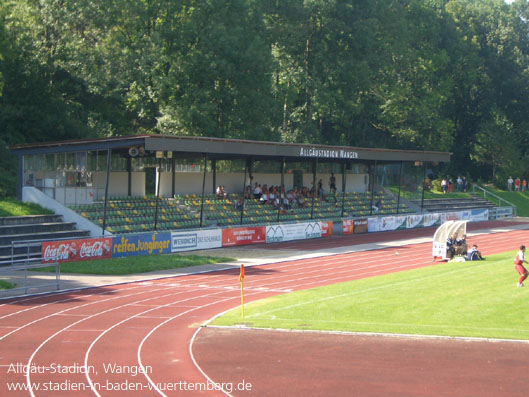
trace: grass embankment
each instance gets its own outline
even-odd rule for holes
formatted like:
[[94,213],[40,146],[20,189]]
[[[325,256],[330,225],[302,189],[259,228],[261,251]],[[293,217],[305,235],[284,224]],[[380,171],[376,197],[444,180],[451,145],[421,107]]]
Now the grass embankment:
[[[204,265],[225,262],[235,261],[235,259],[229,258],[194,255],[167,254],[165,255],[151,255],[109,259],[103,259],[88,261],[71,262],[59,264],[61,273],[93,274],[102,275],[123,275],[145,273],[157,271]],[[55,267],[46,267],[44,268],[35,269],[36,271],[55,272]]]
[[53,212],[49,210],[45,209],[40,206],[36,204],[30,203],[26,203],[19,201],[14,198],[3,198],[0,202],[0,217],[16,216],[33,215],[40,215],[53,214]]
[[[499,189],[488,186],[485,189],[490,192],[513,204],[517,207],[517,215],[523,217],[529,217],[529,192],[513,192]],[[486,197],[496,205],[499,205],[497,200],[489,196]],[[475,193],[480,194],[480,192],[478,191]],[[504,202],[501,206],[505,206]]]
[[[488,257],[485,261],[441,263],[435,266],[358,280],[309,290],[305,290],[273,297],[245,305],[245,324],[252,327],[394,333],[518,339],[529,339],[529,318],[523,314],[523,307],[529,296],[529,287],[516,288],[518,275],[513,268],[512,259],[516,252],[509,252]],[[214,325],[234,325],[242,323],[240,309],[236,309],[216,319]]]

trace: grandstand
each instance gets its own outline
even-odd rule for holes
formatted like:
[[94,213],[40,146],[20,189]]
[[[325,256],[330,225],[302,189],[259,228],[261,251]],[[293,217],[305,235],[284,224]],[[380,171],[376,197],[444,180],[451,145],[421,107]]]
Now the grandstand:
[[[326,194],[323,199],[314,198],[314,203],[308,199],[305,208],[297,206],[281,212],[270,204],[262,204],[254,199],[244,201],[244,211],[234,208],[239,196],[234,194],[224,199],[219,199],[214,195],[205,195],[203,203],[201,197],[195,194],[177,195],[173,199],[150,197],[110,197],[107,204],[106,217],[106,229],[113,234],[135,233],[159,230],[182,230],[203,227],[227,227],[245,225],[268,225],[280,222],[292,223],[310,220],[325,220],[338,221],[344,218],[363,217],[373,215],[387,215],[413,213],[415,211],[386,192],[380,192],[374,195],[375,201],[381,203],[377,211],[371,205],[371,194],[352,192],[342,195]],[[75,211],[88,220],[98,225],[103,226],[104,208],[104,199],[90,204],[69,206]]]
[[[39,190],[43,195],[30,194],[28,200],[51,201],[49,208],[55,210],[62,207],[75,211],[80,222],[89,221],[92,236],[107,232],[114,234],[146,232],[156,230],[184,230],[196,228],[232,227],[242,225],[269,225],[275,223],[292,223],[310,220],[337,220],[379,215],[405,214],[422,211],[421,207],[402,199],[401,191],[405,191],[408,198],[421,199],[423,182],[427,168],[450,160],[450,153],[267,142],[184,136],[141,135],[137,136],[17,145],[10,147],[19,160],[17,196],[24,201],[23,191]],[[256,182],[286,189],[315,186],[319,179],[326,186],[332,173],[336,174],[336,193],[319,194],[318,198],[306,197],[305,206],[294,205],[284,211],[248,198],[237,206],[247,188]],[[224,184],[229,194],[221,200],[216,197],[215,188]]]

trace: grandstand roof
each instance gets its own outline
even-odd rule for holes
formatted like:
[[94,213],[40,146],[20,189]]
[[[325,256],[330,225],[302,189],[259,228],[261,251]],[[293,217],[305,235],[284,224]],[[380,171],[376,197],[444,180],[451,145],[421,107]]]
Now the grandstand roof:
[[139,135],[131,136],[77,140],[15,145],[9,147],[15,154],[20,155],[105,150],[112,149],[113,152],[127,152],[132,147],[143,147],[147,154],[159,151],[171,151],[175,157],[185,157],[200,156],[207,154],[209,158],[226,159],[242,158],[267,159],[283,159],[293,161],[306,161],[310,159],[317,159],[323,161],[414,161],[449,162],[451,153],[447,152],[367,148],[289,143],[214,138],[210,137],[177,136],[167,135]]

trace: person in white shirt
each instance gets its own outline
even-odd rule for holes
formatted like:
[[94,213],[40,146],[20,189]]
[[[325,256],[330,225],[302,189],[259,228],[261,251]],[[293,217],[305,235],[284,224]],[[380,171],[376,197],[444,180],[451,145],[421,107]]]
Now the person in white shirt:
[[524,254],[526,249],[525,245],[521,245],[520,250],[517,254],[514,260],[514,265],[515,269],[518,273],[520,276],[517,286],[518,287],[523,287],[523,281],[527,278],[528,274],[527,270],[526,269],[523,265],[523,263],[529,263],[524,259]]

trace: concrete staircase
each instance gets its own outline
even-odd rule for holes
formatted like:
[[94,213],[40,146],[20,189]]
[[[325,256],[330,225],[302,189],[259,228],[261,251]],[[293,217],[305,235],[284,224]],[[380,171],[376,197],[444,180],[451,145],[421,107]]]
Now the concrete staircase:
[[[424,210],[428,212],[448,212],[475,209],[491,209],[495,208],[495,205],[482,197],[472,195],[472,198],[468,198],[428,199],[424,199],[423,206]],[[410,200],[414,203],[419,206],[421,205],[421,200]]]
[[21,259],[29,257],[33,258],[37,258],[41,256],[41,249],[40,244],[33,244],[30,246],[22,247],[18,243],[16,248],[13,248],[12,243],[33,240],[47,240],[77,238],[89,237],[90,233],[84,230],[76,230],[76,224],[73,222],[64,222],[61,215],[35,215],[33,216],[7,217],[0,217],[0,265],[10,264],[12,259]]

